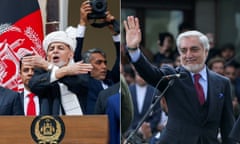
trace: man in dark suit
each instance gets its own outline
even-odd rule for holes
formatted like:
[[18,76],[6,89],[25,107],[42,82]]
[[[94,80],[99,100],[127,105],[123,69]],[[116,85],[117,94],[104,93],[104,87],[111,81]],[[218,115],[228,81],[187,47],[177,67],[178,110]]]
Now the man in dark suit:
[[[138,73],[136,73],[135,79],[136,83],[132,85],[129,86],[129,88],[132,98],[134,109],[134,117],[131,125],[129,131],[131,131],[135,129],[139,123],[139,122],[145,114],[153,102],[153,99],[159,94],[158,90],[155,90],[155,88],[148,84],[140,77]],[[160,102],[158,102],[160,103],[154,106],[152,111],[138,130],[138,134],[141,136],[143,141],[148,141],[151,136],[157,132],[157,126],[159,122],[161,117]]]
[[119,74],[120,74],[119,66],[120,56],[120,33],[115,31],[119,25],[114,25],[113,21],[114,22],[116,22],[115,17],[111,15],[109,11],[107,12],[106,13],[106,17],[102,20],[107,23],[109,23],[107,26],[109,29],[112,35],[113,40],[115,45],[116,53],[116,58],[115,63],[112,69],[113,70],[108,70],[107,67],[107,58],[105,52],[101,49],[97,48],[93,48],[86,51],[86,52],[82,53],[84,38],[86,29],[89,22],[87,16],[87,15],[93,11],[91,11],[92,9],[90,4],[88,1],[84,1],[81,6],[80,9],[80,22],[77,28],[76,32],[74,32],[77,38],[77,46],[74,55],[74,60],[77,61],[83,60],[84,62],[92,64],[93,68],[93,69],[90,73],[90,77],[88,81],[88,86],[87,103],[83,106],[87,109],[87,114],[94,114],[95,105],[97,100],[98,95],[100,91],[109,87],[115,83],[119,82],[120,78]]
[[86,99],[86,91],[87,87],[86,84],[88,78],[86,74],[92,70],[91,64],[86,64],[81,61],[76,63],[73,62],[73,57],[76,46],[76,40],[67,33],[63,31],[54,31],[46,36],[43,41],[43,46],[46,52],[47,57],[47,61],[39,56],[28,56],[23,59],[23,63],[28,65],[32,65],[37,68],[29,82],[29,86],[31,91],[37,95],[41,97],[48,97],[50,105],[51,115],[81,115],[86,112],[83,106],[84,99]]
[[111,96],[117,93],[119,93],[120,89],[120,83],[117,83],[115,84],[110,87],[108,87],[108,88],[101,91],[99,93],[96,104],[95,109],[95,114],[105,114],[106,112],[107,103],[107,99]]
[[22,109],[20,101],[20,97],[18,93],[11,90],[3,87],[1,85],[0,88],[0,115],[24,115],[23,109]]
[[50,114],[49,107],[49,102],[47,97],[45,96],[41,97],[41,98],[34,94],[33,98],[34,112],[32,113],[28,113],[29,109],[28,107],[31,102],[31,97],[27,96],[32,93],[30,90],[30,88],[28,86],[29,81],[32,77],[34,73],[34,67],[31,65],[25,65],[22,61],[23,58],[29,56],[33,56],[30,54],[28,54],[24,56],[20,59],[20,65],[19,63],[20,71],[20,76],[24,86],[23,92],[20,93],[20,96],[22,107],[26,116],[31,115],[35,115],[33,116],[40,115],[48,115]]
[[95,109],[95,114],[106,114],[108,115],[109,125],[109,144],[113,144],[120,143],[120,83],[117,83],[101,91],[99,94],[96,104]]
[[166,75],[181,73],[185,73],[187,77],[183,79],[167,80],[163,81],[158,87],[161,91],[167,86],[169,81],[174,82],[169,88],[165,95],[168,108],[168,121],[165,130],[161,134],[159,143],[168,144],[219,144],[218,137],[218,133],[220,129],[222,143],[227,144],[232,144],[233,142],[228,136],[234,123],[234,118],[231,99],[230,82],[227,78],[217,74],[208,69],[205,64],[209,49],[209,45],[207,37],[198,31],[188,31],[180,34],[177,39],[177,47],[180,54],[181,66],[175,69],[171,67],[165,66],[159,68],[152,66],[141,53],[138,47],[141,41],[141,33],[138,18],[131,16],[130,15],[124,23],[126,34],[126,43],[130,58],[136,69],[143,78],[150,84],[154,86]]

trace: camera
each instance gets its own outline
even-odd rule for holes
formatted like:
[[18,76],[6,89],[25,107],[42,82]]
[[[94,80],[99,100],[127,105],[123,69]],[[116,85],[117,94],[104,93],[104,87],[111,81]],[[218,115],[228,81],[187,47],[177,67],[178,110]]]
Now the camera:
[[92,8],[92,13],[88,14],[88,19],[98,19],[105,18],[106,16],[105,11],[106,13],[107,7],[107,1],[105,0],[90,0],[90,4]]

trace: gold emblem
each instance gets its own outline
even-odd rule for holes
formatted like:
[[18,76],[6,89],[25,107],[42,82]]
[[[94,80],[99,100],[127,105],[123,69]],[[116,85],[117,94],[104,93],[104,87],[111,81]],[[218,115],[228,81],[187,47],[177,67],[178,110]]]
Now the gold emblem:
[[33,140],[39,144],[57,144],[61,141],[64,136],[65,132],[65,127],[63,122],[60,117],[46,116],[37,116],[33,121],[31,127],[31,133]]

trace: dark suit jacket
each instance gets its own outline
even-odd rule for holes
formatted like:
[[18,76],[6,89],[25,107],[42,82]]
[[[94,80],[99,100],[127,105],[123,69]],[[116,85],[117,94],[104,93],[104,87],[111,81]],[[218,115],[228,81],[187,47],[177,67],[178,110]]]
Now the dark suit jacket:
[[110,131],[109,138],[109,144],[120,144],[120,94],[119,92],[115,94],[110,96],[107,100],[106,114],[108,115],[109,125],[109,133]]
[[95,109],[95,113],[98,114],[106,114],[108,115],[109,125],[109,144],[115,144],[120,143],[120,95],[119,93],[120,83],[117,83],[112,86],[100,92],[98,97]]
[[[217,137],[219,129],[220,129],[223,144],[231,144],[232,142],[228,137],[230,131],[233,126],[234,122],[234,118],[231,98],[230,83],[228,79],[211,71],[207,69],[208,83],[207,101],[205,102],[206,106],[202,107],[200,105],[197,98],[197,93],[194,86],[190,73],[181,67],[176,69],[170,67],[166,67],[158,68],[151,65],[141,53],[140,59],[135,63],[134,62],[135,67],[141,76],[150,84],[154,86],[156,85],[163,75],[167,75],[182,72],[188,73],[188,77],[184,79],[176,79],[174,84],[170,87],[165,95],[168,107],[168,122],[166,126],[165,130],[161,135],[160,139],[160,143],[167,144],[219,144]],[[166,87],[166,83],[162,83],[158,88],[161,90]]]
[[[99,92],[103,90],[103,88],[100,81],[90,77],[88,80],[88,87],[87,102],[83,104],[86,108],[86,114],[94,114],[95,108],[96,103]],[[120,71],[119,67],[120,57],[120,42],[115,42],[116,56],[116,58],[115,63],[111,71],[109,70],[107,71],[107,75],[105,80],[103,82],[109,86],[120,81]],[[82,59],[81,55],[82,51],[84,38],[77,38],[77,45],[76,49],[74,53],[74,60],[77,61],[83,60]]]
[[[153,94],[155,90],[153,86],[147,85],[147,90],[145,96],[143,107],[141,113],[139,113],[138,108],[137,98],[136,85],[132,85],[128,87],[131,93],[133,103],[134,111],[134,117],[132,123],[130,127],[131,129],[135,129],[137,126],[139,122],[145,114],[149,108],[153,101],[154,97],[159,93],[155,93],[156,95],[153,95]],[[153,111],[153,112],[145,121],[150,123],[152,132],[156,132],[156,129],[161,117],[160,102],[159,103],[159,104],[154,106]]]
[[[33,76],[29,82],[29,86],[32,92],[39,96],[40,98],[47,97],[49,101],[49,105],[50,113],[53,115],[59,115],[59,111],[61,107],[60,89],[58,83],[59,82],[60,82],[66,85],[70,91],[76,94],[81,106],[83,113],[87,112],[86,111],[86,107],[83,106],[86,102],[87,91],[87,87],[88,75],[80,75],[70,76],[66,76],[52,83],[50,83],[50,76],[51,72],[45,71],[40,69],[36,69]],[[64,110],[63,113],[64,115]]]
[[[239,142],[240,142],[240,116],[238,116],[237,120],[234,125],[232,131],[231,129],[230,138],[231,138],[236,141]],[[238,101],[240,104],[240,78],[237,78],[235,81],[235,88],[236,96],[238,97]]]
[[234,125],[233,129],[232,129],[230,134],[230,138],[238,142],[240,142],[240,118],[239,116],[235,124]]
[[111,96],[119,92],[120,87],[120,83],[117,83],[115,84],[110,87],[106,89],[101,91],[98,96],[95,108],[95,114],[105,114],[106,112],[107,103],[107,99]]
[[[42,97],[44,96],[40,97],[39,98],[39,107],[40,111],[39,115],[50,115],[51,114],[49,101],[47,97]],[[24,92],[22,92],[20,93],[21,105],[24,111]]]
[[18,93],[0,86],[0,115],[24,115],[23,109],[22,109],[20,101],[20,97]]

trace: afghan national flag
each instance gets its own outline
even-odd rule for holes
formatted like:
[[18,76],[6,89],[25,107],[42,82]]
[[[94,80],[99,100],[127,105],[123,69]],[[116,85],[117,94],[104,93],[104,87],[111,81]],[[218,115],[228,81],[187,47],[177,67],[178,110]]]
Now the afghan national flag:
[[17,91],[19,90],[19,86],[22,87],[22,86],[19,74],[19,61],[21,57],[28,53],[37,53],[42,56],[46,56],[42,47],[43,33],[43,27],[40,9],[39,5],[37,0],[1,0],[0,3],[0,85],[11,89]]

